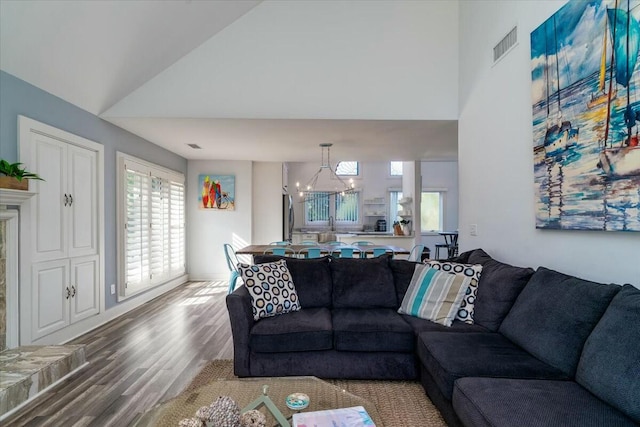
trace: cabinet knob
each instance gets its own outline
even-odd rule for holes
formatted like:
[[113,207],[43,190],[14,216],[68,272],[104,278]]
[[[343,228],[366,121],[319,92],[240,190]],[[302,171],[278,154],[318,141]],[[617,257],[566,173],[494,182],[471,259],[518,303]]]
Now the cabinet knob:
[[69,287],[66,287],[66,299],[69,299],[71,291],[70,293],[70,291]]
[[64,206],[67,206],[69,202],[68,196],[65,192],[64,197]]
[[73,198],[71,194],[69,194],[69,206],[71,206],[73,202]]
[[72,286],[72,292],[71,297],[75,297],[76,293],[76,289],[75,286]]

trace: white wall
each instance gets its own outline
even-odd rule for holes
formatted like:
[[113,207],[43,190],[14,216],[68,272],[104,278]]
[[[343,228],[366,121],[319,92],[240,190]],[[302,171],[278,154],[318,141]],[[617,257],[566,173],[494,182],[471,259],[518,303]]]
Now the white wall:
[[[224,280],[228,279],[229,274],[224,255],[223,248],[223,243],[230,243],[237,249],[250,243],[252,238],[252,222],[253,208],[252,185],[253,166],[251,161],[197,160],[189,160],[188,164],[186,205],[187,211],[188,248],[187,253],[187,266],[189,274],[191,280]],[[199,174],[214,174],[235,175],[235,187],[236,211],[217,211],[200,209],[197,202],[200,191],[198,180]]]
[[253,162],[253,199],[252,242],[256,244],[265,244],[275,241],[282,240],[283,235],[282,190],[282,163],[276,162]]
[[[461,250],[482,247],[495,258],[513,264],[536,267],[542,265],[565,273],[600,282],[632,283],[640,288],[640,265],[637,261],[640,244],[640,233],[535,230],[534,212],[530,56],[530,33],[563,5],[564,1],[543,2],[537,1],[469,1],[460,3],[460,74],[459,165]],[[492,48],[516,23],[519,27],[518,45],[496,65],[492,67]],[[478,237],[469,236],[470,224],[478,224]]]

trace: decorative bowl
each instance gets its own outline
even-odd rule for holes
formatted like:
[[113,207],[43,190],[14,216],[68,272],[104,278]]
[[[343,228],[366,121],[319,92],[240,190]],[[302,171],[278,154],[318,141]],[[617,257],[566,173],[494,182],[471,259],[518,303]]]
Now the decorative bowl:
[[286,397],[285,402],[287,407],[293,410],[301,410],[307,408],[309,404],[309,396],[303,393],[292,393]]

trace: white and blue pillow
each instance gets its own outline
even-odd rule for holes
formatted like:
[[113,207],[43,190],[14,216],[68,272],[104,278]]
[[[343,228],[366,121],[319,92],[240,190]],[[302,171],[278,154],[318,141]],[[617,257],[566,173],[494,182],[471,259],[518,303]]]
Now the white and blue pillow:
[[470,324],[474,324],[474,309],[477,296],[478,286],[482,270],[482,265],[478,264],[466,264],[442,261],[430,260],[425,260],[424,264],[436,269],[453,274],[463,275],[472,278],[456,315],[455,319]]
[[244,283],[251,297],[254,320],[300,310],[300,306],[298,296],[285,260],[280,260],[276,262],[253,265],[239,263],[238,268]]
[[410,315],[435,322],[448,327],[452,324],[471,281],[471,277],[440,271],[425,265],[416,265],[413,276],[399,309],[398,313]]

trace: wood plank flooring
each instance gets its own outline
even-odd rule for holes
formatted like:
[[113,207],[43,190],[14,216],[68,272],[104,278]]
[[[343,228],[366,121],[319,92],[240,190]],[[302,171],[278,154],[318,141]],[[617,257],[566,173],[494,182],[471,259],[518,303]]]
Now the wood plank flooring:
[[4,426],[126,426],[139,414],[157,403],[173,397],[186,387],[207,361],[215,359],[231,359],[233,354],[231,331],[225,302],[227,282],[189,282],[74,340],[71,344],[85,344],[89,366],[50,392],[45,394],[3,423]]

